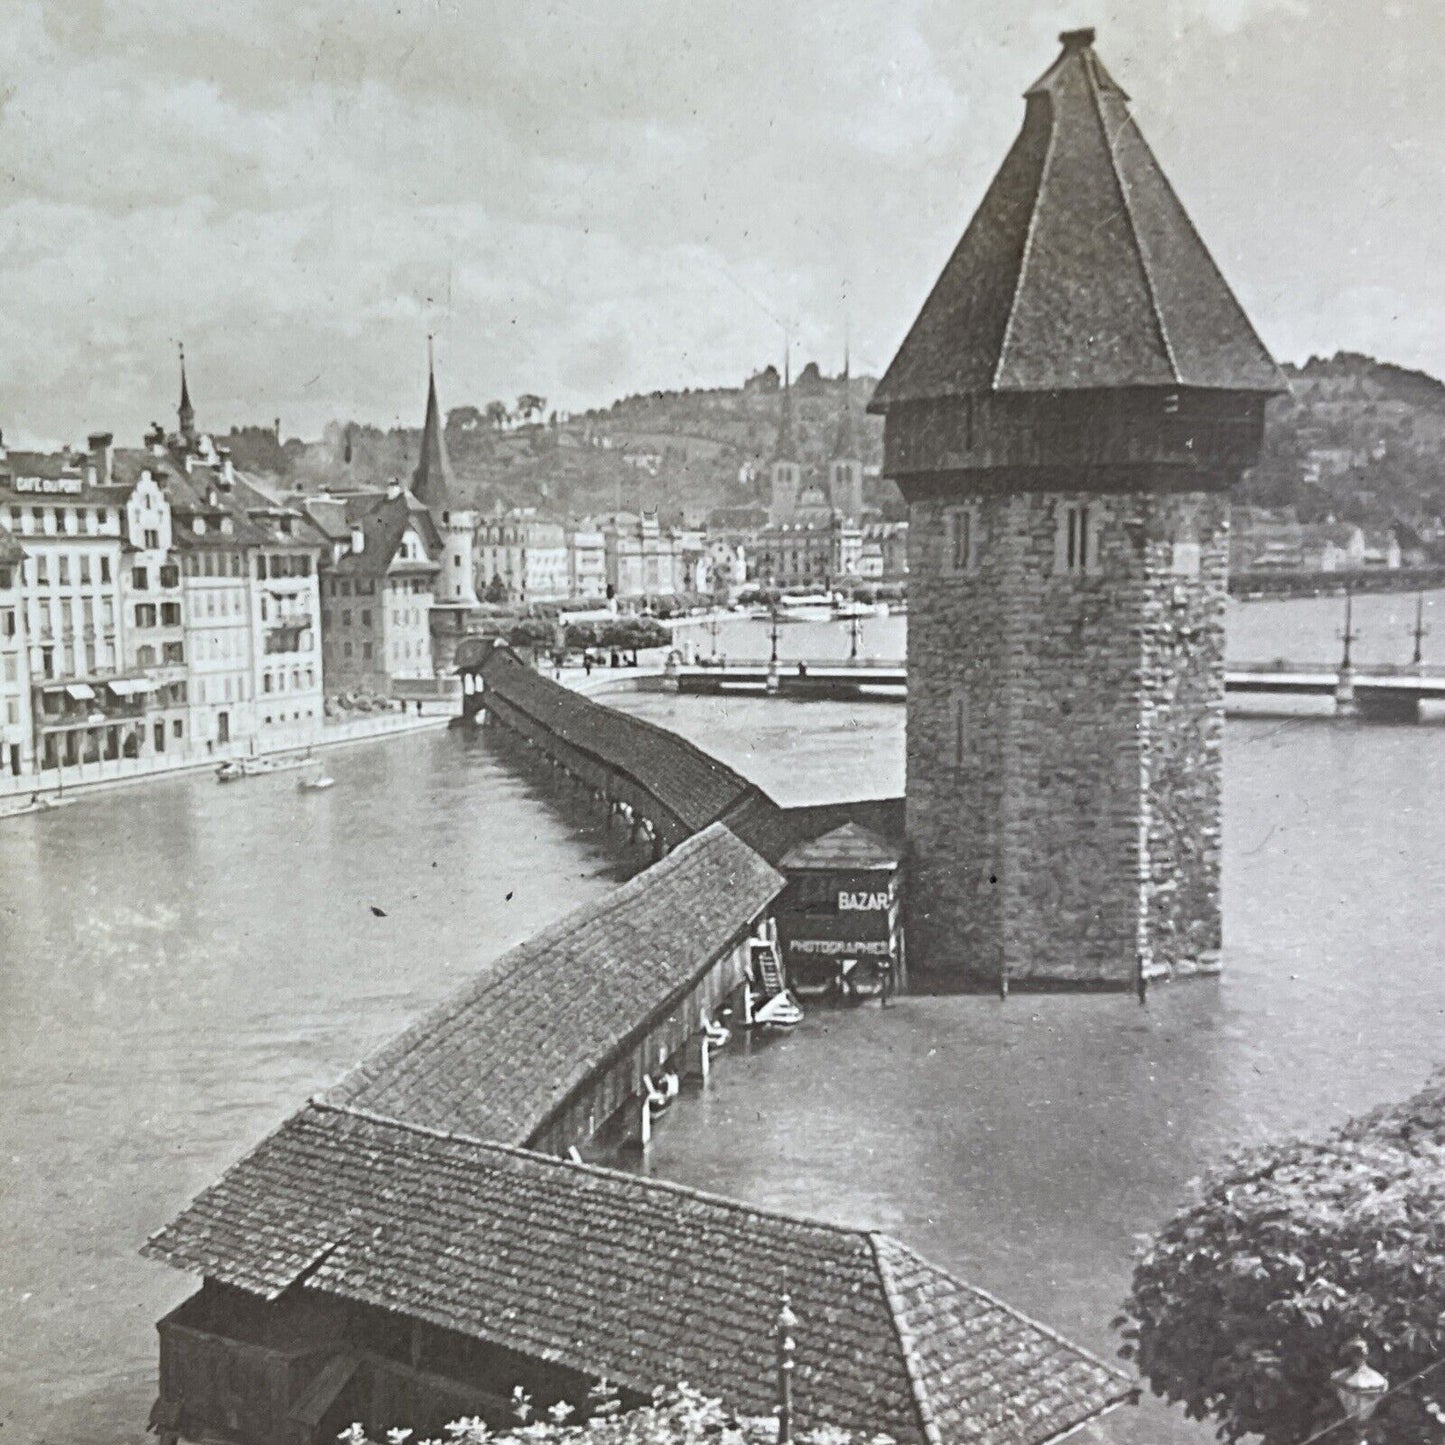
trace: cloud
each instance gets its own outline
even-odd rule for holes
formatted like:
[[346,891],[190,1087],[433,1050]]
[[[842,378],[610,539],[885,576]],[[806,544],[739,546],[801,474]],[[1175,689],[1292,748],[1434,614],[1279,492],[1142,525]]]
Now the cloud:
[[[462,3],[458,0],[9,0],[0,38],[0,328],[24,343],[0,353],[1,422],[9,435],[68,440],[97,425],[131,435],[172,402],[174,340],[185,337],[199,400],[212,424],[282,415],[288,430],[315,431],[332,416],[414,420],[424,331],[440,331],[451,403],[535,389],[572,408],[634,389],[735,380],[780,349],[782,323],[797,333],[802,353],[836,366],[848,323],[860,366],[885,365],[1021,122],[1021,92],[1052,59],[1057,29],[1091,20],[1092,0],[984,0],[963,10],[950,0],[739,0]],[[1402,0],[1383,11],[1342,3],[1311,11],[1299,0],[1115,0],[1099,43],[1206,236],[1268,337],[1327,350],[1338,336],[1412,364],[1445,367],[1445,346],[1380,297],[1441,290],[1439,144],[1445,102],[1430,57],[1441,26],[1427,0]],[[1337,316],[1329,299],[1353,288],[1366,300]]]

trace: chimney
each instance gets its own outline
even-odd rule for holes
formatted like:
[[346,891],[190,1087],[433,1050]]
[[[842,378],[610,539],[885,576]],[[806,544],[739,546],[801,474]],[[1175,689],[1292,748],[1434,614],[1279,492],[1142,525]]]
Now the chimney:
[[113,463],[113,433],[93,433],[88,436],[87,442],[93,461],[94,467],[99,476],[102,485],[112,484],[114,474]]
[[281,438],[281,418],[275,417],[273,421],[273,429],[276,441],[279,445]]
[[402,487],[400,481],[396,478],[392,478],[389,482],[385,498],[389,501],[393,501],[402,495]]
[[218,452],[221,464],[220,471],[221,483],[224,489],[230,490],[234,483],[234,471],[231,454],[229,448],[219,448]]
[[365,540],[363,530],[359,524],[353,524],[351,531],[351,540],[350,551],[354,554],[361,554],[364,550]]

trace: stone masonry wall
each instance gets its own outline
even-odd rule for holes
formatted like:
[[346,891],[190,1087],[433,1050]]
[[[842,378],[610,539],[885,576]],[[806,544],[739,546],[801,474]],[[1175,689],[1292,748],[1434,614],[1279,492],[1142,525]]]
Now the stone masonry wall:
[[[920,965],[993,989],[1005,972],[1011,984],[1132,986],[1141,965],[1148,974],[1216,965],[1219,945],[1219,805],[1223,691],[1224,501],[1212,495],[1018,493],[914,502],[911,525],[907,787],[910,952]],[[1056,566],[1057,510],[1069,502],[1088,505],[1099,564],[1084,574]],[[974,565],[961,573],[946,570],[945,510],[967,506],[974,525]]]

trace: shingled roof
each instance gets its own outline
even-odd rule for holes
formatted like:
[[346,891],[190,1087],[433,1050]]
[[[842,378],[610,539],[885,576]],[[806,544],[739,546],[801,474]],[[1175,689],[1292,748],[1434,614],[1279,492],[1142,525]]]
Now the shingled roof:
[[542,676],[508,648],[496,647],[481,667],[485,691],[501,697],[570,745],[633,780],[685,826],[699,831],[757,790],[739,774],[671,731],[608,707]]
[[727,814],[724,820],[731,831],[776,866],[791,849],[847,824],[854,824],[901,848],[904,837],[904,799],[899,797],[783,807],[759,791]]
[[[360,532],[362,543],[360,551],[346,551],[331,569],[341,576],[383,577],[390,572],[430,573],[439,570],[439,564],[429,557],[393,563],[408,528],[414,525],[413,503],[403,491],[393,497],[383,496],[370,510],[358,512],[354,525]],[[428,538],[421,536],[423,548],[429,547]]]
[[783,877],[720,824],[683,841],[672,853],[608,895],[584,905],[520,945],[359,1066],[328,1094],[328,1101],[407,1121],[519,1144],[529,1142],[592,1076],[612,1063],[623,1046],[693,987],[719,957],[736,942],[782,890]]
[[783,857],[779,866],[788,871],[850,869],[863,870],[889,870],[897,867],[902,861],[903,851],[901,844],[893,843],[851,820],[818,837],[795,845]]
[[741,1414],[766,1415],[775,1403],[773,1324],[784,1279],[799,1318],[795,1405],[798,1423],[888,1433],[904,1445],[978,1441],[994,1445],[1038,1445],[1110,1408],[1131,1393],[1127,1377],[982,1292],[964,1285],[885,1236],[782,1216],[668,1184],[313,1104],[285,1123],[145,1245],[147,1255],[274,1300],[293,1285],[398,1312],[640,1391],[687,1382]]
[[1104,69],[1093,48],[1093,30],[1065,32],[1062,55],[1027,93],[1024,126],[878,389],[868,408],[877,413],[904,402],[972,394],[1131,387],[1190,387],[1266,393],[1285,390],[1284,380],[1208,253],[1130,113],[1127,96]]

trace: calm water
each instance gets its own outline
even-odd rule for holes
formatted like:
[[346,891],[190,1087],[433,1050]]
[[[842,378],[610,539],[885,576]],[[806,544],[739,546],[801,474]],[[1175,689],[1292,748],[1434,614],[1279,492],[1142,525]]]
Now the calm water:
[[[339,752],[328,764],[338,788],[300,796],[286,777],[221,789],[203,778],[95,797],[57,813],[0,821],[0,1440],[77,1445],[139,1439],[154,1383],[154,1319],[189,1292],[190,1280],[134,1256],[138,1243],[294,1107],[468,973],[567,908],[612,886],[627,866],[589,822],[513,771],[490,737],[430,734]],[[657,1173],[767,1203],[883,1228],[1104,1352],[1135,1242],[1187,1196],[1188,1181],[1230,1145],[1315,1126],[1414,1087],[1445,1053],[1445,922],[1434,902],[1445,879],[1445,727],[1372,728],[1281,719],[1230,722],[1226,760],[1226,977],[1155,992],[1143,1011],[1128,997],[907,999],[885,1011],[816,1013],[795,1036],[726,1058],[706,1096],[686,1097],[664,1123],[645,1167]],[[614,701],[688,733],[788,800],[895,792],[902,786],[902,707],[623,695]],[[1232,615],[1232,656],[1331,657],[1338,603],[1253,604]],[[1386,659],[1408,657],[1412,599],[1365,598],[1356,623]],[[1204,1432],[1143,1410],[1111,1427],[1120,1438],[1206,1440]],[[796,624],[797,654],[848,649],[845,629]],[[902,650],[901,619],[873,623],[880,655]],[[732,656],[755,655],[767,642],[738,634]]]

